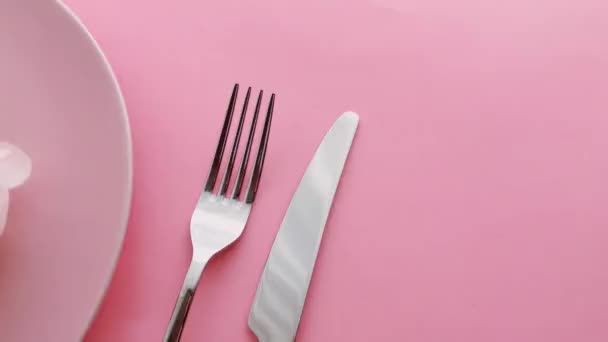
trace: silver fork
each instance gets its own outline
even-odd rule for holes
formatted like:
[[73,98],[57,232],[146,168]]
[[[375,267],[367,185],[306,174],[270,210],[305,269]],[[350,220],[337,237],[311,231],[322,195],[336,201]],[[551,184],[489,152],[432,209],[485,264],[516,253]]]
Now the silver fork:
[[217,195],[213,191],[218,177],[235,107],[239,87],[237,83],[233,89],[217,147],[210,171],[203,191],[197,203],[191,218],[190,228],[193,251],[192,260],[181,290],[166,333],[164,338],[164,342],[175,342],[180,340],[186,319],[199,281],[203,270],[210,259],[216,254],[239,238],[244,229],[258,190],[268,144],[275,98],[275,94],[271,95],[258,150],[247,191],[242,200],[241,195],[255,133],[263,95],[263,91],[259,92],[244,153],[231,196],[227,195],[231,176],[235,163],[248,105],[251,92],[251,86],[247,91],[240,116],[230,156]]

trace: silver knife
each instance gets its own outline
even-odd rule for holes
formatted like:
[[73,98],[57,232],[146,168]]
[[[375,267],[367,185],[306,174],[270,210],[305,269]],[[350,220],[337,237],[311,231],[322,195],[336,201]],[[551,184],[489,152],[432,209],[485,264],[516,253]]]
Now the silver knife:
[[249,317],[249,326],[261,342],[289,342],[294,341],[324,229],[340,177],[357,128],[359,119],[356,113],[348,112],[341,115],[327,133],[309,165],[294,195],[277,234],[261,277]]

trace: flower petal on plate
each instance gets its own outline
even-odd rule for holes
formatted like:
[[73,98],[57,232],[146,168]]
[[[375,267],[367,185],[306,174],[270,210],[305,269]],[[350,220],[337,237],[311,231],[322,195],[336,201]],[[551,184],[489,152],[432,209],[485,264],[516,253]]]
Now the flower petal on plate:
[[27,154],[17,147],[8,143],[0,142],[0,187],[10,189],[21,185],[31,175],[32,163],[30,158]]
[[1,236],[3,232],[6,224],[9,204],[9,193],[7,189],[1,188],[0,189],[0,234]]

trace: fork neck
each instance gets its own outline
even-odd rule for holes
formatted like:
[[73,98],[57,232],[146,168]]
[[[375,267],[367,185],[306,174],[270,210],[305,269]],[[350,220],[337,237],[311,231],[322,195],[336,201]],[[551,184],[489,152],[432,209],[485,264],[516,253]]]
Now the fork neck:
[[183,284],[165,336],[162,342],[176,342],[180,341],[186,319],[198,284],[200,280],[202,272],[206,265],[208,260],[204,262],[193,258],[187,274]]

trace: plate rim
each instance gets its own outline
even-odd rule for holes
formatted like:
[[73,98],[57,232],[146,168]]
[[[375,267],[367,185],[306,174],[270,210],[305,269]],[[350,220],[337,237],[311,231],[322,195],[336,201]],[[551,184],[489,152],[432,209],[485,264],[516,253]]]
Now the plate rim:
[[114,276],[123,247],[131,211],[133,191],[133,151],[131,130],[126,103],[118,80],[109,61],[95,38],[83,22],[73,10],[62,0],[55,0],[54,3],[61,10],[68,20],[71,20],[75,27],[81,31],[94,49],[100,61],[104,71],[111,81],[114,91],[117,96],[122,120],[121,122],[125,136],[126,147],[126,151],[127,180],[125,186],[125,192],[126,204],[121,214],[120,241],[117,245],[113,257],[111,270],[104,285],[102,287],[101,292],[97,294],[96,304],[87,320],[86,324],[79,335],[79,340],[83,341],[100,309]]

